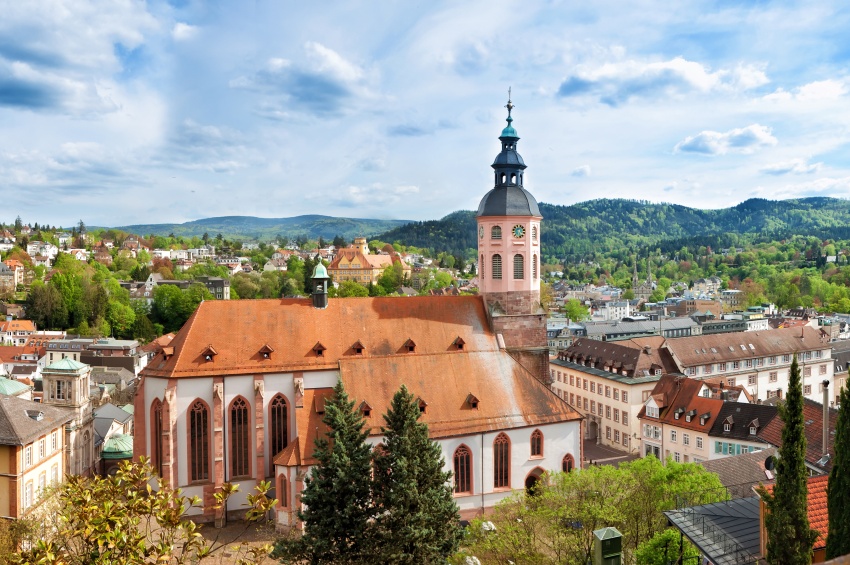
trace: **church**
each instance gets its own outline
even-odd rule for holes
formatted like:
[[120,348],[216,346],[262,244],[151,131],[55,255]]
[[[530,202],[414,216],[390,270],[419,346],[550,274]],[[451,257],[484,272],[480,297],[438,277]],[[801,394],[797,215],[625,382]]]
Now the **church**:
[[[276,519],[279,528],[298,526],[296,514],[308,471],[314,463],[314,439],[325,431],[322,421],[325,403],[340,379],[370,428],[369,442],[380,444],[382,423],[393,394],[404,384],[418,399],[422,421],[428,424],[431,438],[440,444],[447,469],[451,471],[455,498],[464,518],[475,516],[515,491],[532,486],[545,471],[570,470],[582,462],[582,416],[550,390],[545,315],[540,304],[540,231],[542,218],[535,198],[522,186],[526,166],[517,150],[518,135],[513,126],[509,99],[507,125],[500,134],[501,150],[494,161],[494,187],[482,198],[477,214],[480,290],[479,296],[383,297],[328,299],[328,273],[320,264],[313,273],[314,291],[311,298],[203,302],[169,345],[147,364],[136,394],[134,454],[148,456],[160,475],[187,495],[201,497],[202,507],[193,511],[201,521],[243,516],[248,495],[259,481],[271,480],[277,500]],[[214,495],[226,481],[240,485],[239,492],[228,501],[226,509],[214,510]]]

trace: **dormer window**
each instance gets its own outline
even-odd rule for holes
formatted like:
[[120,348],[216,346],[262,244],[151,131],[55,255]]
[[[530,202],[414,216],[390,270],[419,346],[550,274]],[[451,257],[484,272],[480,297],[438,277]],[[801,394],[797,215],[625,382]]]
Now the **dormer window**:
[[361,402],[361,403],[359,408],[361,413],[364,418],[370,418],[371,416],[372,407],[365,401]]
[[409,339],[403,344],[403,348],[409,353],[414,353],[415,351],[416,344],[410,339]]
[[355,355],[362,355],[365,349],[365,348],[362,343],[358,340],[356,343],[351,346],[351,350],[353,351]]
[[260,350],[259,352],[264,359],[270,359],[274,349],[272,348],[267,344],[265,344]]
[[730,432],[731,430],[731,424],[729,423],[724,423],[724,432]]
[[420,414],[425,414],[427,409],[428,404],[423,400],[419,397],[418,402],[419,410]]
[[674,419],[678,420],[683,413],[684,413],[684,409],[683,408],[679,408],[675,410],[674,415]]
[[469,393],[467,397],[466,401],[469,407],[476,410],[478,409],[479,400],[471,393]]
[[212,361],[217,353],[217,352],[212,345],[208,345],[206,349],[201,353],[206,361]]
[[463,339],[462,338],[458,336],[452,343],[456,350],[463,350],[464,348],[465,343]]
[[323,357],[323,354],[326,349],[320,342],[318,342],[313,346],[312,350],[318,358],[319,357]]

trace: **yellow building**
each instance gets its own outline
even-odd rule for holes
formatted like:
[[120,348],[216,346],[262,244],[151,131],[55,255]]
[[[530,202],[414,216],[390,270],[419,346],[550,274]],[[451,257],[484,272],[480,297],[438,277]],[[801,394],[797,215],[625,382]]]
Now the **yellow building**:
[[405,264],[397,254],[370,254],[368,246],[365,238],[355,238],[353,246],[339,250],[335,258],[328,268],[328,272],[335,282],[341,282],[347,280],[352,280],[364,285],[371,283],[376,283],[387,267],[397,263],[401,264],[405,275],[409,276],[411,270],[409,265]]
[[39,491],[49,484],[63,480],[65,464],[65,425],[75,417],[72,410],[47,405],[3,394],[0,398],[0,518],[17,519],[29,513],[38,501]]

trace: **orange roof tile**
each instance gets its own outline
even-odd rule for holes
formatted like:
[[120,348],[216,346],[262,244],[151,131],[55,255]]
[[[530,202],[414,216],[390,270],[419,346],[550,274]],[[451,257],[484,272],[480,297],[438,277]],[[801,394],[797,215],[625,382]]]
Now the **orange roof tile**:
[[[828,475],[810,477],[807,481],[807,511],[809,522],[809,526],[813,529],[818,531],[818,537],[814,543],[813,550],[823,549],[826,545],[826,539],[829,527],[827,500]],[[765,486],[765,490],[772,494],[776,483]]]
[[0,322],[0,331],[8,332],[11,331],[25,331],[34,332],[35,328],[34,324],[31,320],[13,319],[14,320]]
[[[403,345],[408,338],[415,342],[417,353],[471,352],[499,350],[495,335],[490,331],[482,299],[475,296],[441,297],[421,296],[330,299],[327,309],[315,309],[309,299],[297,299],[203,302],[170,344],[175,354],[167,359],[159,352],[143,371],[146,375],[176,377],[205,376],[219,374],[241,374],[337,368],[340,360],[355,355],[351,345],[359,340],[365,346],[361,356],[370,358],[407,353]],[[203,353],[210,344],[217,352],[212,361],[206,361]],[[260,352],[265,344],[274,350],[267,360]],[[462,352],[452,345],[460,335],[465,344]],[[318,338],[326,349],[319,356],[314,349]]]

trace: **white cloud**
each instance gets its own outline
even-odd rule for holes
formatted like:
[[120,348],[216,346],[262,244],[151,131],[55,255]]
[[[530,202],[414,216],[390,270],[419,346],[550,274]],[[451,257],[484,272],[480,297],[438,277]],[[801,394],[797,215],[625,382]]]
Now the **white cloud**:
[[361,68],[345,59],[335,51],[317,42],[309,41],[304,46],[307,57],[313,64],[313,67],[316,72],[322,74],[328,74],[346,82],[353,82],[362,78],[363,72]]
[[806,159],[793,159],[788,161],[771,164],[761,168],[760,172],[778,176],[788,174],[808,174],[817,172],[822,168],[823,162],[812,163],[808,163]]
[[807,101],[816,101],[835,100],[840,98],[848,92],[847,84],[843,81],[832,79],[826,79],[805,84],[790,91],[780,88],[773,92],[763,97],[767,101],[779,102],[792,100]]
[[566,97],[590,95],[611,106],[617,106],[634,97],[654,98],[660,95],[674,96],[692,92],[707,93],[717,91],[743,91],[759,87],[770,81],[760,66],[741,64],[734,68],[712,71],[705,65],[679,57],[665,61],[649,62],[632,59],[604,63],[599,65],[581,65],[575,74],[563,80],[558,91],[559,96]]
[[689,136],[674,147],[674,152],[687,152],[711,155],[722,155],[730,153],[750,154],[764,147],[776,145],[779,141],[772,135],[771,128],[757,124],[753,124],[743,128],[738,128],[723,132],[705,130],[694,136]]
[[591,175],[591,169],[590,165],[583,165],[576,168],[571,172],[571,176],[576,177],[587,177]]
[[172,38],[176,41],[187,41],[192,39],[198,34],[198,28],[195,26],[181,22],[177,22],[173,27],[171,32]]

